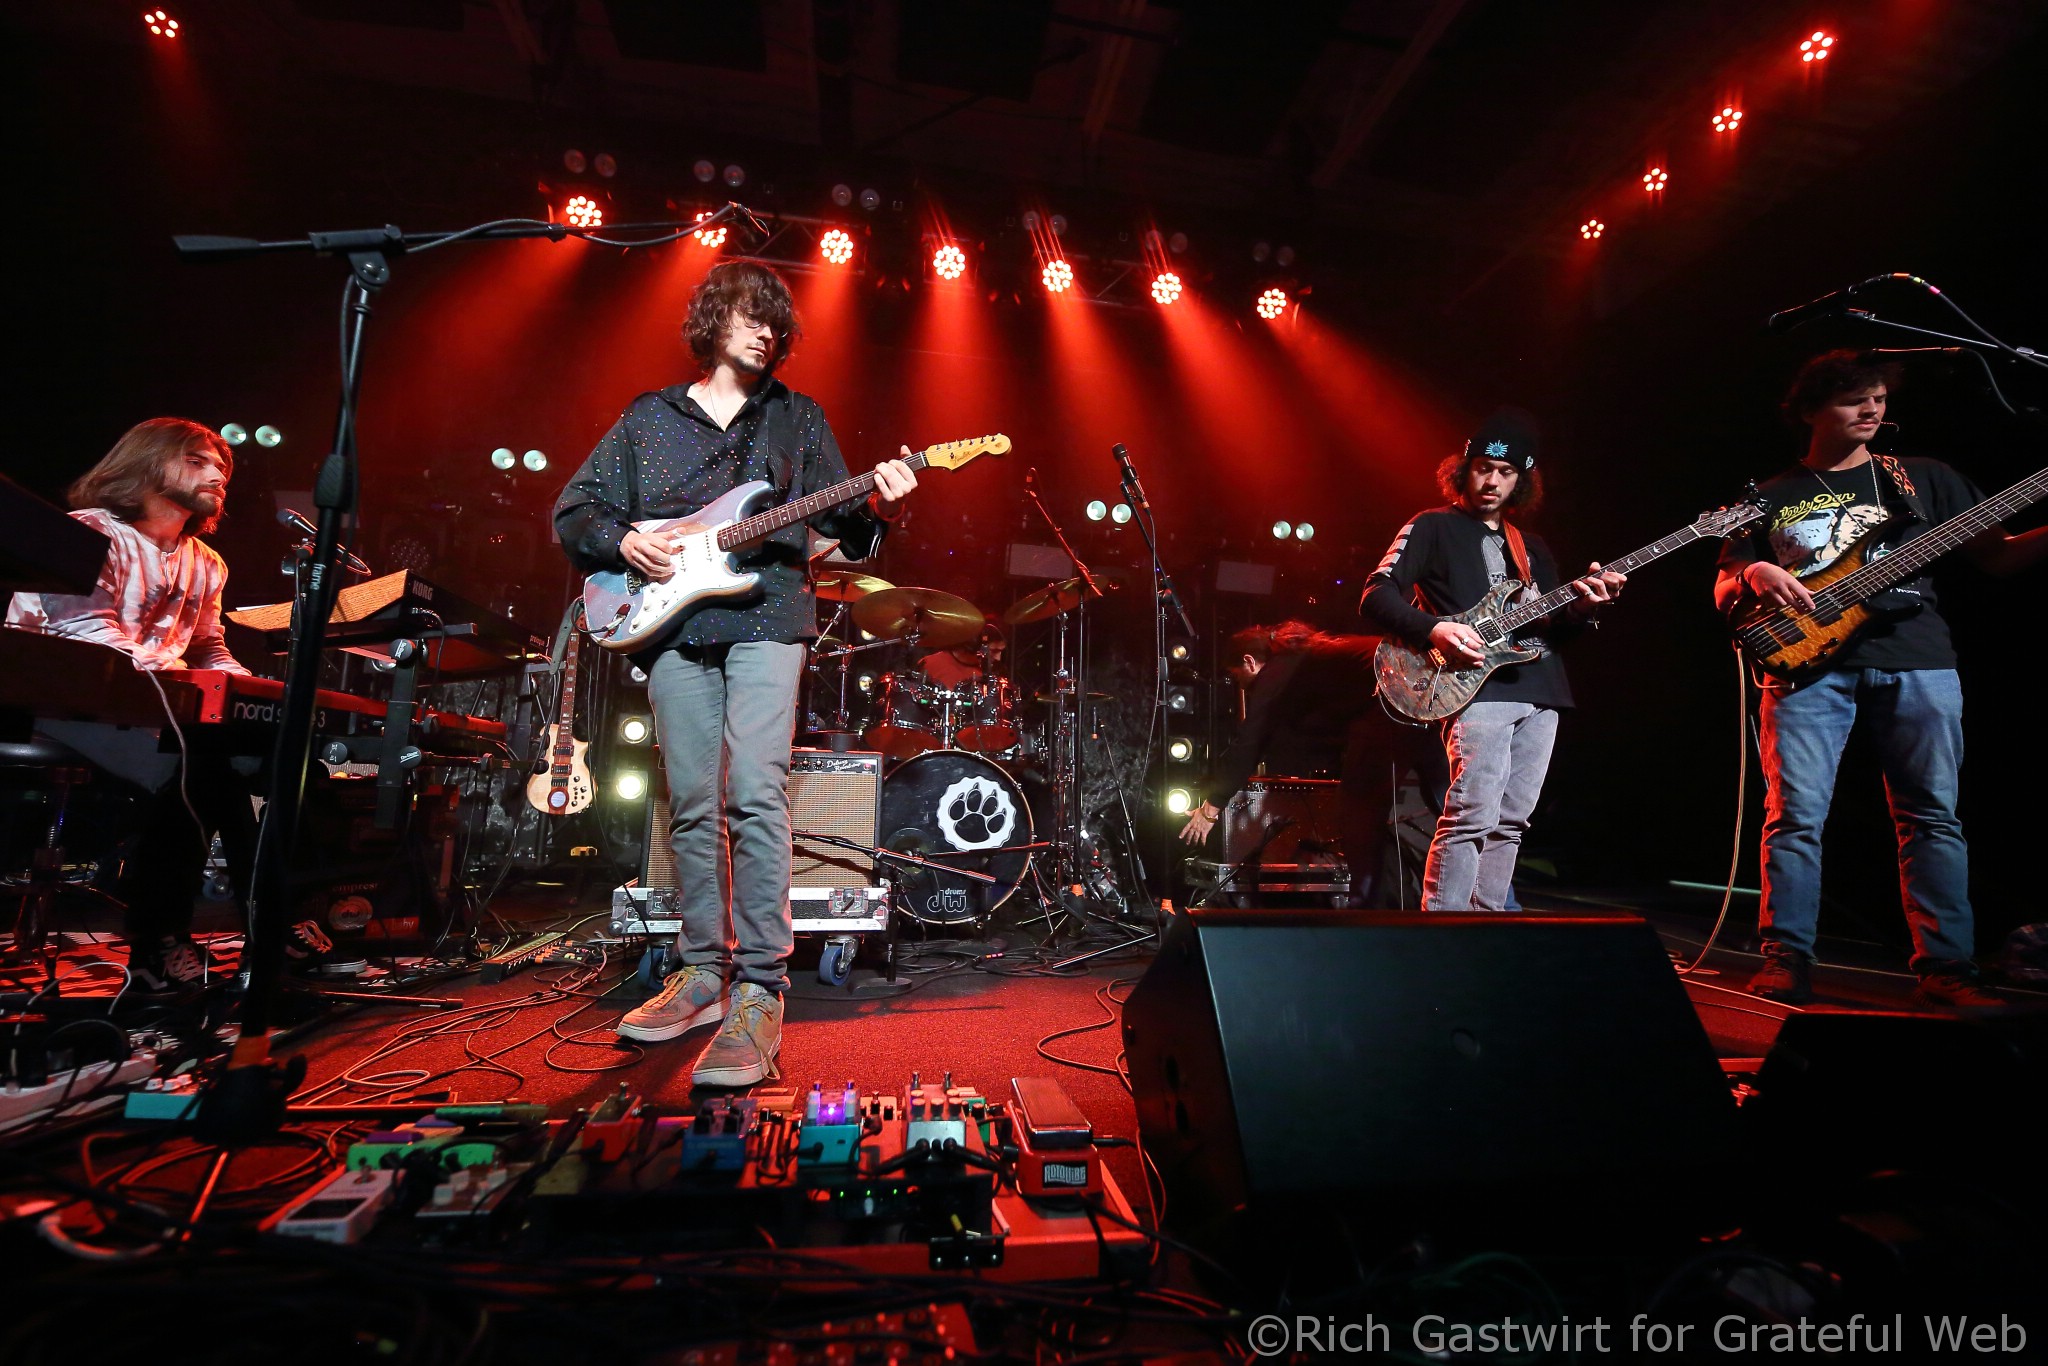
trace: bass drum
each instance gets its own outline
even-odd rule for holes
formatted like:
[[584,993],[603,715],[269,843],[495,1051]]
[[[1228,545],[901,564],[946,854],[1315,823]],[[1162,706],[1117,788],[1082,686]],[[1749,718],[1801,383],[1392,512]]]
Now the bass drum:
[[1035,824],[1022,788],[1004,769],[979,756],[954,750],[933,750],[905,760],[884,778],[879,805],[883,847],[992,876],[992,884],[923,867],[899,866],[894,871],[901,910],[922,923],[935,926],[962,926],[986,920],[1012,897],[1029,872]]

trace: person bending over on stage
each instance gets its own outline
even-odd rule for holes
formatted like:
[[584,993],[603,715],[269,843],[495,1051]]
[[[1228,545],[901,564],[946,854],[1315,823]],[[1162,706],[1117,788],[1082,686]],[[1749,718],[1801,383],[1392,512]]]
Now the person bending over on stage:
[[[1754,994],[1795,1004],[1809,1000],[1821,884],[1822,834],[1843,749],[1853,727],[1865,725],[1876,744],[1897,836],[1900,881],[1920,999],[1935,1004],[1978,1007],[1999,1002],[1977,979],[1966,845],[1957,815],[1958,771],[1963,757],[1962,700],[1955,652],[1931,580],[1925,574],[1893,590],[1919,610],[1861,636],[1832,661],[1832,667],[1798,688],[1766,687],[1760,709],[1762,759],[1766,782],[1759,931],[1764,964],[1748,985]],[[1968,480],[1941,461],[1872,454],[1867,445],[1884,423],[1893,369],[1869,355],[1843,350],[1816,356],[1799,371],[1782,406],[1786,419],[1807,431],[1804,459],[1762,485],[1769,512],[1754,534],[1724,543],[1715,586],[1716,606],[1731,613],[1759,603],[1810,609],[1814,600],[1799,579],[1825,569],[1871,530],[1900,513],[1917,519],[1920,531],[1967,511],[1984,497]],[[1994,528],[1967,545],[1973,560],[1992,573],[2012,573],[2048,557],[2048,527],[2011,537]]]
[[[1554,648],[1620,592],[1626,577],[1596,564],[1571,586],[1580,598],[1559,619],[1521,643],[1542,650],[1540,659],[1496,671],[1467,707],[1441,724],[1450,781],[1423,872],[1425,911],[1502,911],[1508,908],[1516,859],[1549,766],[1560,710],[1573,705],[1568,681]],[[1497,412],[1468,443],[1438,466],[1437,483],[1450,505],[1416,514],[1399,532],[1368,581],[1359,606],[1363,616],[1419,648],[1438,650],[1456,666],[1483,662],[1484,644],[1473,627],[1445,619],[1476,605],[1490,588],[1512,577],[1531,585],[1528,594],[1554,590],[1560,577],[1544,539],[1521,531],[1516,518],[1534,512],[1542,497],[1534,419],[1514,409]]]
[[1380,638],[1320,632],[1305,622],[1292,620],[1240,629],[1228,639],[1235,662],[1227,672],[1244,692],[1243,719],[1202,785],[1202,799],[1179,832],[1191,847],[1205,842],[1223,810],[1262,765],[1267,774],[1307,777],[1334,773],[1341,779],[1338,834],[1350,873],[1350,896],[1360,905],[1374,904],[1376,874],[1390,833],[1388,817],[1393,801],[1379,783],[1404,735],[1394,735],[1372,696],[1372,657]]
[[[249,673],[226,648],[220,605],[227,572],[222,556],[198,538],[217,528],[232,468],[232,449],[215,431],[195,422],[163,416],[139,423],[67,491],[73,517],[107,536],[111,545],[93,593],[85,596],[17,593],[8,608],[6,626],[99,643],[129,655],[139,669],[164,672],[193,668]],[[189,937],[194,906],[215,832],[220,834],[239,895],[246,897],[255,833],[247,778],[234,773],[228,757],[188,736],[186,771],[123,771],[151,792],[138,845],[123,866],[116,893],[126,904],[125,930],[135,986],[145,991],[174,990],[201,984],[209,971],[205,953]]]
[[[741,567],[761,574],[760,588],[748,597],[711,600],[641,655],[670,789],[672,840],[680,892],[679,968],[653,998],[621,1018],[622,1038],[659,1042],[723,1018],[724,1025],[692,1071],[697,1084],[748,1086],[775,1073],[793,936],[789,896],[792,854],[787,783],[799,680],[816,620],[805,573],[806,527],[797,524],[739,555]],[[773,377],[800,333],[791,295],[779,275],[755,263],[716,266],[694,292],[682,330],[702,377],[637,397],[570,481],[556,505],[555,524],[567,556],[582,572],[629,567],[656,580],[671,576],[671,540],[633,529],[633,521],[684,516],[748,480],[767,480],[786,502],[847,478],[844,460],[820,406]],[[892,459],[875,469],[877,489],[865,506],[821,514],[810,522],[856,559],[871,555],[917,480],[907,465]]]

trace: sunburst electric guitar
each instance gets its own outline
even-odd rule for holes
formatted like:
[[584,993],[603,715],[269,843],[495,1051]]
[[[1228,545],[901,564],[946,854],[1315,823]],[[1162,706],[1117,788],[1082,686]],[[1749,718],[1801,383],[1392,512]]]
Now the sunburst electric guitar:
[[1833,661],[1857,638],[1878,624],[1917,612],[1917,602],[1892,607],[1880,595],[1916,576],[1933,561],[1997,525],[2001,520],[2048,496],[2048,468],[1892,549],[1887,543],[1912,520],[1898,516],[1866,533],[1824,568],[1801,580],[1813,598],[1813,608],[1753,606],[1733,621],[1734,638],[1765,686],[1796,686],[1833,667]]
[[[1437,648],[1419,649],[1389,636],[1377,647],[1374,664],[1379,696],[1386,707],[1415,722],[1441,721],[1466,707],[1496,669],[1539,659],[1541,651],[1517,645],[1518,634],[1577,600],[1569,584],[1510,608],[1509,600],[1525,586],[1512,579],[1492,587],[1476,606],[1444,619],[1472,626],[1485,644],[1485,659],[1477,665],[1457,664]],[[1700,515],[1691,525],[1604,565],[1603,569],[1627,573],[1699,540],[1734,535],[1760,520],[1764,513],[1762,502],[1753,500]]]
[[[635,521],[636,530],[681,536],[673,557],[674,575],[655,582],[636,571],[603,571],[587,576],[583,592],[591,638],[607,650],[629,652],[648,646],[686,612],[707,600],[744,594],[756,587],[758,574],[738,570],[734,555],[785,527],[869,495],[876,485],[871,471],[775,507],[755,512],[774,491],[764,480],[742,483],[699,511],[682,518]],[[913,471],[931,467],[956,470],[981,454],[1003,455],[1012,447],[1009,437],[998,434],[930,446],[905,460]]]
[[578,639],[572,632],[562,675],[557,721],[549,727],[546,739],[549,768],[530,777],[525,794],[530,804],[547,815],[563,816],[579,812],[591,805],[595,790],[587,763],[588,742],[574,739],[571,725],[574,716]]

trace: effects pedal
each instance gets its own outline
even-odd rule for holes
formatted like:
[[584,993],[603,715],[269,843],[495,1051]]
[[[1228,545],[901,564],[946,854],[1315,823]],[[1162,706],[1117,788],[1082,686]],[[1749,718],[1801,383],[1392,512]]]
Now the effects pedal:
[[1018,1193],[1026,1197],[1089,1196],[1101,1194],[1101,1166],[1094,1144],[1092,1126],[1057,1081],[1048,1078],[1013,1078],[1012,1127],[1019,1156],[1016,1167]]
[[392,1170],[343,1170],[328,1181],[302,1195],[262,1223],[262,1231],[308,1238],[335,1244],[352,1244],[364,1238],[396,1192],[402,1174]]

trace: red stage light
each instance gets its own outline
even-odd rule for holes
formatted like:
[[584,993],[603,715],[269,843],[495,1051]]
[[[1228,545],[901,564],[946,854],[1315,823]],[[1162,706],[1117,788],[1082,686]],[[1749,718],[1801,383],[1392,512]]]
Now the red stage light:
[[846,264],[851,258],[854,252],[854,243],[849,234],[839,229],[831,229],[821,236],[820,243],[820,254],[826,262],[836,265]]
[[1262,319],[1271,320],[1276,319],[1284,313],[1290,304],[1289,296],[1285,291],[1276,287],[1265,290],[1259,297],[1255,306],[1257,313]]
[[179,36],[179,22],[160,8],[144,13],[144,20],[151,33],[156,36],[174,39]]
[[1733,132],[1737,129],[1743,117],[1742,111],[1731,106],[1726,106],[1712,116],[1712,126],[1717,133]]
[[1055,294],[1063,293],[1074,284],[1074,275],[1069,264],[1062,259],[1055,259],[1044,266],[1041,273],[1042,282],[1048,291]]
[[1837,39],[1823,30],[1816,30],[1800,44],[1801,61],[1810,63],[1819,60],[1825,60]]
[[1668,182],[1668,173],[1661,167],[1653,166],[1642,177],[1643,185],[1646,192],[1656,193],[1663,190]]
[[1597,240],[1604,232],[1606,225],[1595,217],[1582,224],[1580,230],[1582,238],[1586,240]]
[[1183,291],[1182,281],[1178,275],[1172,272],[1162,272],[1154,277],[1150,287],[1151,295],[1154,301],[1162,305],[1169,305],[1178,300]]
[[603,213],[601,207],[587,196],[577,195],[569,200],[564,207],[563,218],[569,225],[579,228],[595,228],[603,225]]
[[940,279],[951,280],[959,278],[965,271],[967,262],[964,251],[956,245],[949,243],[939,248],[934,254],[932,262],[934,272]]
[[[719,225],[708,229],[699,229],[693,235],[700,244],[714,250],[722,246],[727,239],[728,231],[725,226]],[[711,211],[699,211],[694,221],[702,222],[711,216]]]

